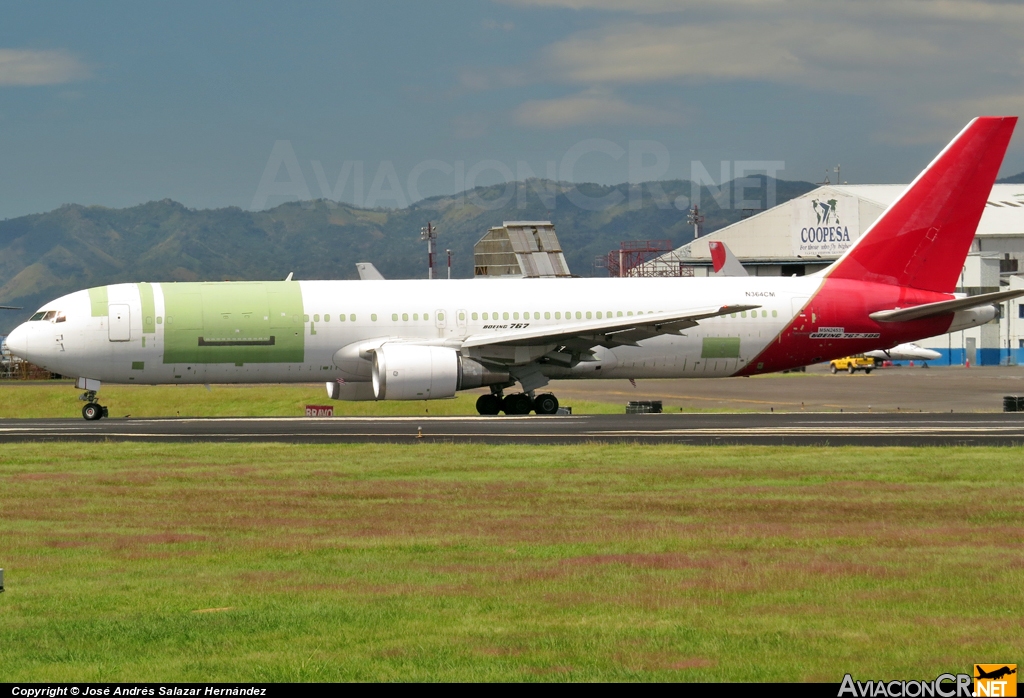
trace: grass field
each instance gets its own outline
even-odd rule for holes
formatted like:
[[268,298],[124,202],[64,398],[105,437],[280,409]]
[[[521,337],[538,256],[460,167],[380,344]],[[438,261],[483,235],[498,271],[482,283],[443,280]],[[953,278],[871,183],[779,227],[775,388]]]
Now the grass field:
[[[333,405],[335,416],[358,416],[477,415],[475,405],[479,393],[462,393],[452,399],[425,401],[384,401],[349,402],[328,400],[322,383],[312,384],[229,385],[167,385],[163,386],[103,385],[98,401],[109,408],[110,417],[234,417],[303,416],[306,404]],[[68,382],[26,383],[11,381],[0,385],[0,419],[19,418],[81,418],[82,403],[77,398],[81,392]],[[573,399],[566,401],[575,414],[623,414],[626,402],[615,403]],[[706,409],[665,404],[666,411],[705,412],[737,411],[723,408]]]
[[7,444],[0,451],[0,566],[6,568],[7,593],[0,595],[0,681],[204,680],[839,680],[845,671],[866,678],[930,678],[942,671],[965,672],[973,662],[1018,662],[1024,649],[1024,499],[1020,449],[693,448],[605,445],[541,447],[183,444]]
[[[306,404],[333,405],[336,415],[367,416],[476,415],[476,393],[459,395],[449,400],[420,401],[348,402],[328,400],[322,383],[282,385],[213,385],[208,388],[202,385],[157,386],[103,385],[98,401],[109,407],[110,417],[231,417],[302,416]],[[11,382],[2,386],[3,399],[0,403],[0,418],[40,418],[81,417],[82,402],[77,399],[81,392],[68,382],[20,384]],[[574,414],[622,414],[625,405],[578,400],[571,401]]]

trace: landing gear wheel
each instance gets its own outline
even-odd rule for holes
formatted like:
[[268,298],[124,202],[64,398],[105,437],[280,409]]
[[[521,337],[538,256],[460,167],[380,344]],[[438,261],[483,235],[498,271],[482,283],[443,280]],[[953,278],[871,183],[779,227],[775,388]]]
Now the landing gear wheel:
[[87,403],[82,409],[82,414],[85,419],[89,421],[93,421],[101,419],[104,416],[105,412],[104,408],[100,405],[96,403]]
[[494,394],[484,394],[479,397],[476,404],[476,409],[480,415],[497,415],[502,409],[502,399],[498,396]]
[[524,393],[516,393],[505,396],[502,402],[502,408],[506,415],[527,415],[533,410],[533,402],[529,396]]
[[830,371],[833,375],[837,374],[837,367],[833,363],[830,367]]
[[539,415],[553,415],[557,413],[559,405],[557,398],[552,394],[543,394],[536,397],[533,402],[534,411]]
[[856,369],[851,363],[848,367],[848,372],[851,376],[852,375],[856,372]]

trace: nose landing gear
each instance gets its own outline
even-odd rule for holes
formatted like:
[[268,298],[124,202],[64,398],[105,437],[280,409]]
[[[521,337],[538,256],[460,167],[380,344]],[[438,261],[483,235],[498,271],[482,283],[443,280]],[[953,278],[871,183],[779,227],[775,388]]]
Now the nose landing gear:
[[96,402],[97,390],[88,390],[79,397],[79,400],[86,402],[82,409],[82,414],[83,418],[89,421],[94,421],[108,416],[108,411],[107,407],[101,405]]

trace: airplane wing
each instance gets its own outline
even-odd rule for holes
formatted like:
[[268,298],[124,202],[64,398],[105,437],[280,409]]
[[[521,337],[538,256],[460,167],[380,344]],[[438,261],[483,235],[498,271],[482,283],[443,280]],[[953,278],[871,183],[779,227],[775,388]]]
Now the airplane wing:
[[490,333],[478,333],[467,338],[462,345],[466,349],[482,347],[505,346],[531,346],[557,344],[572,342],[579,345],[612,347],[624,345],[635,346],[638,341],[663,334],[678,334],[681,330],[696,326],[699,320],[759,308],[759,305],[723,305],[693,309],[685,311],[657,312],[599,320],[569,321],[558,324]]
[[998,303],[1002,301],[1018,297],[1024,296],[1024,290],[1015,290],[996,292],[925,304],[902,309],[898,308],[871,313],[869,317],[875,321],[885,323],[910,321]]

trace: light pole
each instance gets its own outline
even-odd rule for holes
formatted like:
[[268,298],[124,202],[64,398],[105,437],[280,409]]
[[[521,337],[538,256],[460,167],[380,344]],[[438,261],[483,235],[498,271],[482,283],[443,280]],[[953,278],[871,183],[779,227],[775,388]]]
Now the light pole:
[[446,249],[447,257],[447,277],[450,281],[451,277],[451,266],[452,254],[450,249]]
[[429,221],[426,227],[421,228],[421,240],[427,241],[428,245],[428,279],[433,280],[434,258],[433,252],[434,248],[434,242],[437,237],[437,232]]
[[705,219],[705,217],[699,214],[698,206],[695,203],[688,213],[687,223],[694,226],[694,239],[698,239],[702,231],[702,225]]

